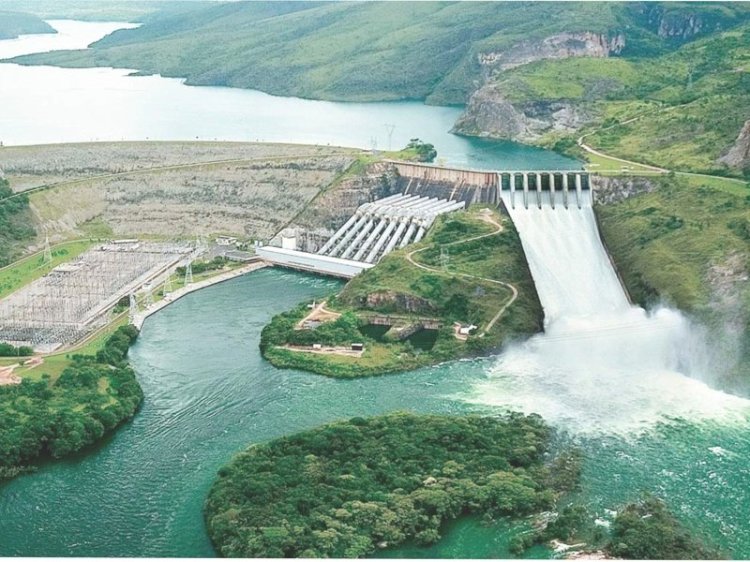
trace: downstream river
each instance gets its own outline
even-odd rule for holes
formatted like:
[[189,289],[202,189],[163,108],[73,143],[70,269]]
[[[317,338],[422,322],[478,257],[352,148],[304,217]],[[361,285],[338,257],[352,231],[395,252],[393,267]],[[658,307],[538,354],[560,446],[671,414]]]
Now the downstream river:
[[[400,410],[442,413],[494,413],[513,407],[542,412],[560,431],[560,440],[580,446],[587,455],[580,498],[606,526],[618,506],[648,490],[662,497],[687,525],[739,558],[750,558],[750,426],[745,405],[739,400],[685,381],[654,387],[647,397],[642,386],[606,396],[607,381],[596,381],[598,401],[610,400],[608,409],[575,391],[576,385],[593,382],[551,376],[527,382],[521,369],[505,369],[502,356],[446,364],[413,372],[352,381],[340,381],[271,367],[258,354],[260,331],[271,316],[299,302],[321,297],[341,287],[338,282],[313,276],[266,269],[189,295],[148,319],[130,357],[146,396],[141,412],[108,440],[72,459],[46,464],[37,472],[0,485],[0,555],[51,556],[214,556],[202,522],[202,504],[218,468],[246,445],[346,417]],[[253,92],[215,88],[190,88],[173,79],[130,77],[115,69],[69,70],[0,64],[0,135],[7,144],[101,139],[178,138],[261,139],[367,146],[372,135],[384,143],[383,123],[395,123],[394,148],[413,135],[434,142],[446,159],[478,166],[493,160],[516,168],[576,166],[553,154],[513,144],[477,143],[446,134],[458,110],[426,107],[419,104],[334,104],[277,98]],[[508,558],[506,525],[484,526],[475,520],[464,520],[447,529],[444,538],[430,549],[404,547],[389,556]],[[70,47],[82,47],[102,34],[122,25],[55,22]],[[0,57],[18,53],[18,42],[26,41],[25,52],[38,48],[36,38],[0,43]],[[700,391],[701,422],[692,422],[687,397],[693,398]]]

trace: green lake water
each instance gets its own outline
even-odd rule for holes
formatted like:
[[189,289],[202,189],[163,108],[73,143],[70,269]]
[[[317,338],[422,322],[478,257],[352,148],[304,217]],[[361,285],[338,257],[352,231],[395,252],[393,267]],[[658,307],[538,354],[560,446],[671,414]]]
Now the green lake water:
[[[466,399],[469,389],[486,380],[496,358],[461,361],[408,373],[350,381],[339,381],[309,374],[274,369],[258,353],[259,332],[272,315],[303,300],[317,298],[341,287],[337,281],[277,270],[262,270],[192,294],[148,319],[130,355],[146,397],[140,414],[101,445],[73,459],[46,464],[37,473],[17,478],[0,487],[0,555],[51,556],[214,556],[202,519],[202,504],[219,467],[245,446],[337,419],[400,410],[454,414],[470,412],[493,413],[501,408],[475,405]],[[745,422],[693,425],[677,421],[637,437],[561,437],[576,442],[588,455],[580,500],[605,521],[610,510],[648,490],[663,496],[686,524],[720,544],[738,558],[750,557],[750,533],[746,532],[750,513],[750,428]],[[428,549],[405,547],[385,555],[417,557],[508,557],[507,542],[511,528],[506,523],[488,527],[473,518],[450,525],[442,541]],[[549,555],[544,549],[530,552],[536,557]]]

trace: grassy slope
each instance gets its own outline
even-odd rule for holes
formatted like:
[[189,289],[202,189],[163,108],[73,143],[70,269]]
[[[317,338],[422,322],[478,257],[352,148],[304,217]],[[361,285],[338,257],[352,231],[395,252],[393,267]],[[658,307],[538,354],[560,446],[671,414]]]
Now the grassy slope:
[[40,18],[30,14],[0,10],[0,40],[7,39],[12,39],[24,34],[49,33],[55,33],[54,29]]
[[512,101],[520,105],[543,102],[566,102],[581,106],[595,117],[595,123],[581,132],[594,132],[585,139],[590,145],[617,156],[671,168],[705,172],[731,173],[715,162],[734,141],[750,113],[750,24],[689,44],[673,52],[650,58],[569,59],[560,61],[540,61],[505,73],[497,83],[498,89]]
[[[450,262],[446,272],[432,272],[419,269],[407,261],[406,254],[417,248],[427,248],[424,252],[414,255],[414,260],[439,269],[440,245],[493,231],[494,227],[477,218],[482,209],[474,208],[468,212],[444,216],[421,243],[391,253],[376,266],[349,282],[331,307],[342,312],[353,311],[362,318],[375,313],[404,315],[414,317],[437,317],[445,324],[432,351],[418,352],[401,342],[385,343],[367,341],[367,349],[362,359],[295,352],[270,346],[264,350],[264,355],[277,366],[300,368],[331,376],[350,377],[373,375],[393,371],[404,370],[498,348],[510,338],[526,336],[541,330],[542,312],[517,234],[508,218],[502,216],[503,232],[474,242],[450,246]],[[482,339],[473,335],[466,344],[453,338],[451,326],[454,321],[474,323],[482,331],[512,295],[508,288],[485,281],[471,280],[461,277],[456,273],[466,273],[512,283],[519,291],[519,297]],[[403,309],[403,297],[418,300],[423,303],[422,309],[411,313]],[[367,297],[374,294],[388,295],[378,306],[367,306]],[[297,321],[304,315],[304,309],[299,309]],[[495,220],[501,216],[494,212]]]
[[[327,99],[350,100],[428,99],[435,103],[463,103],[481,75],[477,53],[503,51],[524,41],[536,40],[561,32],[591,31],[599,34],[628,28],[632,52],[641,54],[665,49],[669,41],[659,39],[644,16],[627,4],[576,3],[404,2],[396,4],[385,2],[304,4],[231,3],[175,15],[152,16],[141,29],[116,32],[85,52],[62,52],[23,57],[25,63],[43,62],[73,66],[114,65],[187,78],[189,83],[239,86],[260,89],[271,93]],[[724,8],[725,15],[708,16],[704,5],[704,17],[729,25],[739,17],[741,8]]]
[[36,253],[10,265],[0,269],[0,298],[4,297],[46,274],[59,264],[69,261],[78,256],[91,246],[91,242],[82,240],[68,242],[56,245],[52,250],[52,260],[48,263],[44,263],[44,257],[42,253]]

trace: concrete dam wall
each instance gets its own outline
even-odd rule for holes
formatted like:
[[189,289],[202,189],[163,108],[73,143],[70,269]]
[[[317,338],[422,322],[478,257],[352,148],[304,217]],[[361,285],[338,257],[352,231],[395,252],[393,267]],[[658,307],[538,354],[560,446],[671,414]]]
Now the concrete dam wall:
[[426,164],[388,160],[398,173],[397,186],[402,193],[466,202],[466,205],[480,203],[499,205],[502,199],[502,192],[507,191],[513,194],[509,200],[514,206],[518,203],[526,207],[533,205],[540,206],[543,201],[551,201],[553,206],[559,205],[567,207],[570,203],[580,207],[583,201],[582,192],[591,188],[590,178],[588,172],[571,170],[519,171],[486,171],[443,167]]

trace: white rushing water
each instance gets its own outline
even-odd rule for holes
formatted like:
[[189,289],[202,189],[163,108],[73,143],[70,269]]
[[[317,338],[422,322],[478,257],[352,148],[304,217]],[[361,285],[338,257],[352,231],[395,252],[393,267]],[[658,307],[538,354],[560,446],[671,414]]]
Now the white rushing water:
[[641,431],[669,418],[710,419],[734,416],[744,419],[750,408],[750,402],[711,388],[701,381],[710,379],[706,343],[678,311],[662,308],[649,312],[630,304],[600,240],[589,193],[585,192],[582,208],[572,205],[567,210],[560,204],[553,209],[550,204],[508,207],[521,239],[545,314],[545,332],[507,350],[489,372],[487,378],[472,389],[470,400],[479,404],[503,406],[540,414],[551,423],[575,433],[628,432]]

